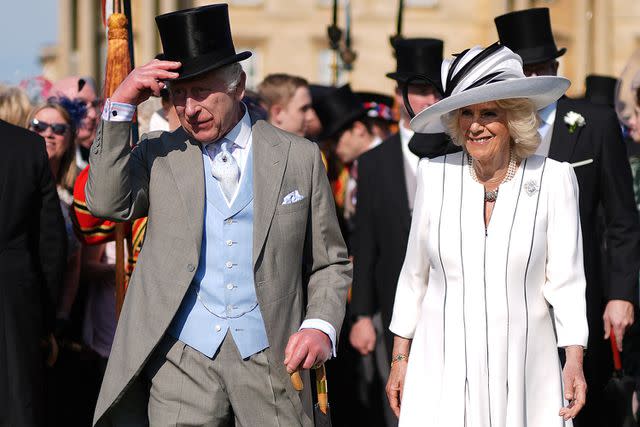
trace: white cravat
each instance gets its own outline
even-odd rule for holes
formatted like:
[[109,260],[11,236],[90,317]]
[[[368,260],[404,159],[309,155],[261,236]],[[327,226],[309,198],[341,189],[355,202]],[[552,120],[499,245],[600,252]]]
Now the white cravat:
[[229,147],[233,145],[229,140],[223,138],[221,143],[219,152],[213,156],[211,152],[214,144],[209,144],[206,148],[211,159],[211,172],[213,177],[217,179],[228,204],[230,204],[234,198],[235,193],[238,186],[240,175],[240,170],[237,162],[229,150]]

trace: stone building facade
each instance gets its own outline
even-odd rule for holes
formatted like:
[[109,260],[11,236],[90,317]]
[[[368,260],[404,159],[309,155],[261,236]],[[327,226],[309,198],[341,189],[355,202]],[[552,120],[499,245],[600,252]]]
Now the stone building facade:
[[[561,60],[560,73],[573,81],[569,94],[577,97],[583,92],[585,76],[590,73],[618,75],[633,52],[640,47],[640,1],[630,0],[405,0],[403,31],[404,37],[434,37],[444,39],[446,56],[475,44],[488,45],[497,39],[493,17],[509,11],[538,6],[550,7],[557,45],[569,51]],[[328,84],[332,82],[333,52],[328,49],[327,28],[331,19],[332,0],[228,0],[234,37],[237,49],[248,49],[254,52],[253,58],[244,63],[249,75],[249,84],[253,86],[269,73],[282,71],[303,76],[313,82]],[[389,37],[395,34],[398,0],[350,0],[352,47],[358,55],[351,72],[340,72],[340,82],[350,82],[355,89],[390,93],[394,84],[384,74],[394,69],[394,62]],[[100,79],[104,73],[104,58],[106,50],[105,32],[100,14],[100,0],[59,0],[59,34],[57,47],[43,52],[42,59],[47,77],[55,79],[68,74],[92,75]],[[135,62],[142,65],[162,50],[154,22],[155,15],[180,9],[212,3],[204,0],[132,0]],[[345,0],[340,0],[339,27],[345,28]]]

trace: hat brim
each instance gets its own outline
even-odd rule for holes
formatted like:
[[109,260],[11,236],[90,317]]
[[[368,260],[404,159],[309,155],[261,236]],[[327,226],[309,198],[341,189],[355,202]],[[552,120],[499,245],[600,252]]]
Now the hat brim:
[[199,57],[197,60],[184,63],[179,71],[180,76],[171,81],[182,81],[200,76],[206,73],[234,63],[242,61],[252,56],[251,51],[244,51],[228,57],[211,62],[207,61],[205,57]]
[[549,55],[540,56],[538,55],[529,55],[521,53],[516,51],[521,57],[524,65],[532,65],[541,63],[555,59],[562,56],[566,53],[567,48],[560,48],[556,52]]
[[566,91],[570,85],[570,81],[564,77],[546,76],[530,77],[506,80],[477,87],[450,96],[428,107],[416,115],[410,122],[411,128],[417,133],[439,133],[447,131],[441,119],[444,115],[460,108],[480,103],[494,101],[503,99],[524,98],[530,99],[538,110],[558,100]]
[[[390,73],[386,73],[386,77],[395,80],[400,83],[405,83],[412,77],[416,76],[416,73],[412,72],[394,72]],[[440,76],[426,75],[431,78],[436,82],[440,83]],[[417,83],[421,81],[418,77],[412,82]]]

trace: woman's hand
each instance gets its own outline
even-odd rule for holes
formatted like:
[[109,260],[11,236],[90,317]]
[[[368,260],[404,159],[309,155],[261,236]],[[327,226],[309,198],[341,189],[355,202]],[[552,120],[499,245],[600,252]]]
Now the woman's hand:
[[[388,381],[385,390],[392,410],[397,417],[399,417],[405,379],[408,362],[407,358],[409,354],[412,340],[398,336],[395,336],[393,345],[391,369]],[[399,355],[404,355],[404,358],[395,358]]]
[[408,362],[407,360],[394,362],[392,366],[386,388],[386,392],[390,406],[396,417],[399,417],[405,379]]
[[565,393],[565,399],[569,400],[569,405],[560,409],[559,415],[565,420],[573,419],[578,414],[585,404],[587,391],[587,386],[583,371],[583,348],[580,346],[570,346],[565,348],[566,358],[566,362],[563,371],[563,378]]

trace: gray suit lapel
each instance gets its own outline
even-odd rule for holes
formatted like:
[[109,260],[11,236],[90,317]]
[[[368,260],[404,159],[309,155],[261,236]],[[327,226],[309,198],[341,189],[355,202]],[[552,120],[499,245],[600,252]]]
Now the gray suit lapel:
[[192,234],[191,238],[195,241],[197,253],[199,253],[202,239],[202,231],[204,216],[204,203],[205,199],[204,188],[204,171],[201,145],[196,141],[191,141],[181,128],[169,136],[171,148],[167,156],[177,187],[185,209],[185,219]]
[[255,265],[263,246],[275,212],[289,152],[290,142],[274,132],[265,121],[257,121],[252,125],[253,151],[253,163],[254,173],[253,177],[254,193],[254,214],[253,261]]

